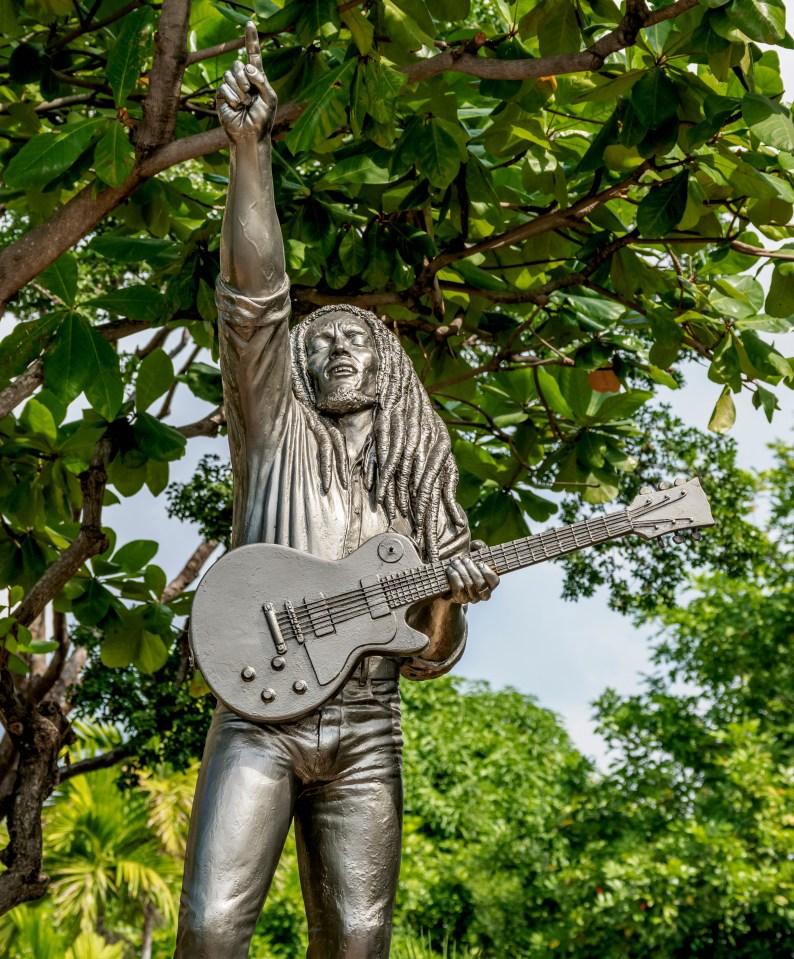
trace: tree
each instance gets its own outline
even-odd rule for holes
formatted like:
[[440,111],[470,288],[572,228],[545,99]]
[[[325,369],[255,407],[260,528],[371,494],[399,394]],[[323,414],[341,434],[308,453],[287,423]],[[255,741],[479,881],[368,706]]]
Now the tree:
[[[633,417],[661,385],[674,387],[692,357],[705,364],[719,391],[711,423],[717,432],[730,429],[735,391],[751,390],[755,404],[772,417],[776,386],[793,382],[792,366],[761,334],[788,329],[794,251],[763,246],[790,237],[794,127],[782,97],[777,53],[758,45],[786,44],[783,0],[737,0],[715,5],[683,0],[652,9],[644,0],[579,4],[566,0],[471,5],[467,0],[261,3],[257,7],[267,70],[282,100],[276,127],[277,188],[298,317],[320,303],[350,302],[375,308],[401,336],[452,431],[462,475],[459,495],[479,532],[495,542],[511,538],[555,510],[543,489],[569,490],[592,504],[609,501],[636,465],[628,450]],[[192,679],[183,632],[173,622],[188,610],[186,591],[216,544],[203,541],[172,584],[155,563],[155,543],[117,544],[102,515],[103,503],[133,496],[143,485],[160,494],[188,439],[223,429],[212,294],[227,160],[212,93],[238,50],[249,8],[206,0],[77,4],[54,0],[2,0],[4,95],[0,115],[4,232],[0,254],[0,301],[11,308],[11,330],[0,348],[2,458],[0,584],[11,588],[0,656],[0,796],[10,835],[0,879],[0,912],[44,893],[48,882],[41,872],[41,808],[59,778],[58,757],[70,736],[66,693],[91,655],[94,669],[138,671],[134,688],[157,686],[164,739]],[[168,422],[173,391],[184,387],[212,406],[191,425]],[[750,272],[774,264],[768,294]],[[117,761],[124,748],[93,763]],[[52,603],[52,628],[41,618]]]

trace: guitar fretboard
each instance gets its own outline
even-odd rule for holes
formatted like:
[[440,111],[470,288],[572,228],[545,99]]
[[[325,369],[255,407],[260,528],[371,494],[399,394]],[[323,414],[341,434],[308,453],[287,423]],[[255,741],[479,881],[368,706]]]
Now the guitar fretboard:
[[[599,544],[628,534],[634,527],[627,508],[619,511],[519,539],[497,546],[484,548],[471,554],[474,558],[485,562],[501,575],[513,571],[554,559],[587,546]],[[445,562],[436,562],[381,578],[381,583],[390,607],[397,608],[428,598],[441,595],[449,590]]]

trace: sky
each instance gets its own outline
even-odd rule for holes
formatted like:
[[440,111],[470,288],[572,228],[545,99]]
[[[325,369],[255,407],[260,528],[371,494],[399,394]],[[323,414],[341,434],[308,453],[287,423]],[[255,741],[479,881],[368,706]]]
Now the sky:
[[[603,590],[591,598],[572,603],[561,600],[562,570],[554,564],[544,564],[506,576],[490,601],[469,608],[470,631],[466,654],[454,673],[470,679],[485,679],[497,687],[511,686],[535,697],[539,704],[557,713],[579,749],[605,769],[609,758],[603,741],[594,730],[592,701],[609,686],[626,695],[640,690],[643,675],[651,670],[650,655],[653,630],[638,631],[627,619],[608,609]],[[166,516],[164,496],[156,500],[145,489],[130,502],[107,509],[107,522],[118,530],[119,542],[150,537],[162,543],[156,560],[170,577],[176,574],[200,541],[196,529]],[[741,467],[762,469],[772,463],[767,444],[778,438],[791,439],[794,420],[794,392],[783,389],[779,392],[781,407],[770,425],[761,411],[752,408],[749,393],[735,397],[738,418],[730,434],[737,441]],[[668,403],[687,424],[705,429],[721,388],[707,379],[704,367],[688,364],[686,386],[678,392],[660,388],[658,399]],[[200,457],[209,451],[228,457],[226,438],[199,438],[189,441],[187,457],[171,465],[171,480],[184,481],[191,476]],[[210,410],[181,388],[177,391],[171,423],[190,423]],[[786,90],[794,89],[794,51],[779,50]],[[794,334],[771,338],[783,355],[794,356]]]

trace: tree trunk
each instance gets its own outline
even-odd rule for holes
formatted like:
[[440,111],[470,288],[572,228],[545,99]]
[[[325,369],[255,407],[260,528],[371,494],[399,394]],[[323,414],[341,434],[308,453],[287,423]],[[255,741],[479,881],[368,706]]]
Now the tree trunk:
[[152,955],[153,933],[155,913],[155,906],[147,900],[144,905],[144,921],[140,959],[151,959]]

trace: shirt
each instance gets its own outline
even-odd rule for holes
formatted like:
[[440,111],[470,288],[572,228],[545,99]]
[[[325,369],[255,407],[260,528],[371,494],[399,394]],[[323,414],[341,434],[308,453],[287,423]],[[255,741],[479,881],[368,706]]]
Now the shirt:
[[[290,309],[289,280],[273,295],[259,299],[249,298],[227,286],[219,276],[215,295],[219,314],[220,357],[234,484],[232,547],[261,542],[290,546],[328,560],[340,560],[374,535],[390,530],[410,536],[414,533],[407,519],[399,515],[390,523],[382,505],[364,484],[363,457],[350,470],[348,489],[343,488],[335,469],[328,492],[323,491],[318,463],[318,442],[308,423],[305,410],[292,392],[292,363],[288,324]],[[414,658],[403,671],[412,678],[426,678],[446,672],[462,655],[466,629],[454,650],[442,649],[433,660]],[[441,556],[451,555],[468,547],[468,532],[450,527],[440,532]],[[395,664],[370,656],[370,675],[397,674]]]

